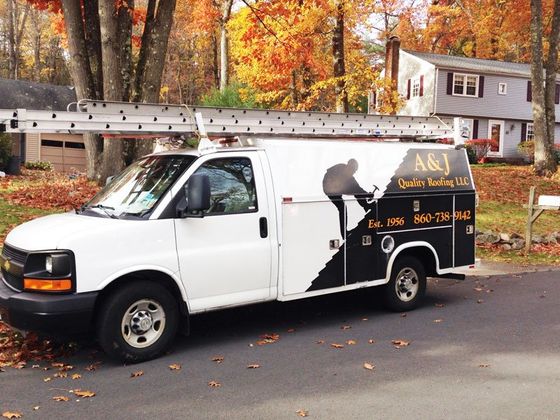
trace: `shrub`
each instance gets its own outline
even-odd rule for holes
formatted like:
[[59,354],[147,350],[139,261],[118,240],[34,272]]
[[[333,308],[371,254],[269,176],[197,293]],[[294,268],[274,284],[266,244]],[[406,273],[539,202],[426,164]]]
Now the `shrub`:
[[4,171],[7,169],[10,158],[12,154],[12,138],[9,134],[3,133],[5,134],[0,134],[0,170]]
[[493,148],[498,148],[498,142],[493,139],[474,139],[465,141],[465,144],[473,150],[476,157],[476,162],[481,162],[486,156],[489,151]]
[[222,92],[218,89],[213,89],[206,95],[202,99],[202,105],[206,106],[221,107],[246,108],[257,108],[254,92],[248,88],[238,83],[234,83],[230,85]]
[[528,163],[533,163],[534,161],[534,156],[535,144],[533,140],[528,140],[526,141],[520,142],[517,147],[519,154],[523,156]]
[[53,170],[53,166],[51,162],[45,161],[39,161],[35,162],[25,162],[24,167],[27,169],[32,170],[51,171]]
[[477,158],[476,153],[472,146],[467,145],[466,148],[467,155],[469,163],[470,164],[475,164],[478,162]]

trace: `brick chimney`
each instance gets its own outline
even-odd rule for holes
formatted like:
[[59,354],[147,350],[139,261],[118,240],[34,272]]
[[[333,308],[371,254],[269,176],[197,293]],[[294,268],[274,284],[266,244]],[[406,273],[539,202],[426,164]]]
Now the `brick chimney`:
[[385,78],[391,80],[394,89],[398,90],[399,57],[400,47],[401,42],[399,36],[391,36],[386,44],[385,69]]

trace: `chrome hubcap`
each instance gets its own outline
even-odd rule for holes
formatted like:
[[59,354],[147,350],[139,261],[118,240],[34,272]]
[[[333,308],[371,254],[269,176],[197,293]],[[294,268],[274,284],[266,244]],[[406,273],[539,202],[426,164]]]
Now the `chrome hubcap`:
[[128,308],[123,317],[121,324],[121,334],[126,342],[133,347],[138,348],[144,348],[149,346],[156,342],[161,336],[165,328],[165,313],[162,306],[156,301],[151,299],[143,299],[135,302]]
[[411,301],[417,295],[419,288],[419,281],[417,273],[413,269],[409,268],[404,268],[398,273],[395,284],[395,289],[397,296],[401,301],[406,302]]

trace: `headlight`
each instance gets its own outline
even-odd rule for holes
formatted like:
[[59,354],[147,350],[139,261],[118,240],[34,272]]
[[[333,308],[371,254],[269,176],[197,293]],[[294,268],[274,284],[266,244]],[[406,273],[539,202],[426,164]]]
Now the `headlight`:
[[70,292],[75,290],[75,280],[74,275],[75,271],[74,264],[74,257],[72,251],[46,251],[44,252],[30,253],[26,259],[23,276],[23,280],[24,290],[51,292]]
[[52,255],[48,255],[45,260],[45,267],[46,271],[50,274],[52,274],[53,268],[53,260]]

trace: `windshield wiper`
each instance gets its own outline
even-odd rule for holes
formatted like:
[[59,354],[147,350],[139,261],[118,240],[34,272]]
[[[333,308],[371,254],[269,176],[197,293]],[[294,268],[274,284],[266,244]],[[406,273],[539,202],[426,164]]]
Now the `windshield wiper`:
[[114,212],[115,208],[110,206],[106,206],[102,204],[97,204],[91,206],[87,205],[83,205],[80,209],[81,212],[88,209],[99,209],[103,211],[107,216],[114,219],[118,219],[118,217],[114,214],[109,212],[108,210],[113,210]]

